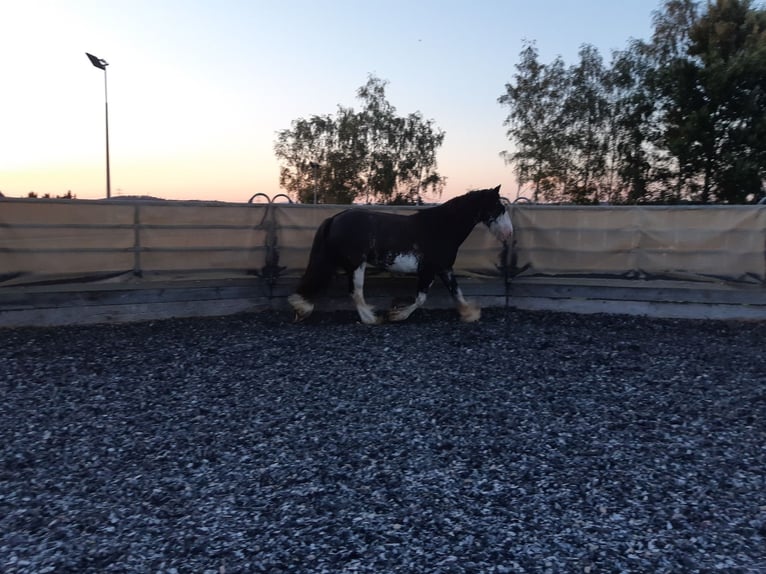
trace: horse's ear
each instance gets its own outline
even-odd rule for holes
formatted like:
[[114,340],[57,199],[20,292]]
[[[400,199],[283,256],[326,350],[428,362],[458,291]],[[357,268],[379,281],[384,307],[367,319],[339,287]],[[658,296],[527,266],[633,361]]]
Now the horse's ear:
[[500,195],[499,194],[501,186],[502,185],[499,185],[492,190]]

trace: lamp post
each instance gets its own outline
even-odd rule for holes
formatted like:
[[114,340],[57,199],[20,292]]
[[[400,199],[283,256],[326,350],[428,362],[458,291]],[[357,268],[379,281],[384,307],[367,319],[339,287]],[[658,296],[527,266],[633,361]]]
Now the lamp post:
[[96,67],[104,71],[105,112],[106,136],[106,174],[107,198],[111,198],[110,173],[109,137],[108,110],[107,83],[106,67],[109,64],[103,59],[98,58],[87,52],[86,55],[92,64]]

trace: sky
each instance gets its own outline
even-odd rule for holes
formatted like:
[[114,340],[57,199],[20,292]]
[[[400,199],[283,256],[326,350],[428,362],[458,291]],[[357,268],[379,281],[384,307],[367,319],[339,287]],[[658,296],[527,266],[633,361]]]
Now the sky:
[[[356,92],[372,75],[388,82],[385,95],[401,117],[418,111],[447,134],[437,154],[438,172],[448,180],[441,201],[473,189],[502,185],[502,194],[513,200],[518,192],[513,170],[499,154],[512,148],[503,123],[508,110],[496,102],[512,79],[524,41],[535,41],[543,64],[560,55],[567,65],[575,65],[583,43],[597,47],[608,66],[612,51],[626,48],[630,39],[650,39],[652,14],[661,4],[653,0],[384,0],[0,0],[0,191],[7,197],[25,197],[30,192],[55,196],[71,191],[79,200],[106,197],[106,109],[107,100],[112,196],[150,196],[159,198],[245,202],[257,192],[272,196],[285,191],[279,188],[279,164],[273,150],[277,135],[296,119],[336,113],[338,106],[361,108]],[[108,62],[105,94],[104,73],[88,61],[86,51]]]

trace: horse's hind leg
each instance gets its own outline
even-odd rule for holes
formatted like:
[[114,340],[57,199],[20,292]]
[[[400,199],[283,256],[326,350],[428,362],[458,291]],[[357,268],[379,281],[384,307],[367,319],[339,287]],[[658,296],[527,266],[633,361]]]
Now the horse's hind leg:
[[380,319],[375,313],[374,308],[365,302],[363,291],[366,263],[362,262],[360,266],[353,271],[351,283],[351,295],[362,323],[369,324],[375,324],[380,323]]
[[408,318],[416,309],[424,304],[427,297],[427,293],[419,291],[414,302],[408,306],[395,308],[391,309],[388,313],[388,317],[390,321],[402,321]]
[[388,317],[390,321],[402,321],[406,319],[418,308],[424,304],[427,298],[427,293],[433,282],[433,275],[420,275],[418,282],[418,292],[414,302],[408,306],[392,309],[388,312]]
[[465,322],[474,322],[479,320],[481,315],[481,309],[476,305],[467,301],[464,297],[451,269],[439,274],[440,277],[449,291],[456,304],[461,320]]
[[326,241],[334,218],[330,217],[322,222],[316,232],[312,244],[307,267],[298,285],[296,292],[288,296],[288,301],[295,312],[295,320],[300,321],[309,316],[314,310],[314,304],[309,300],[325,289],[330,282],[336,268],[333,251]]

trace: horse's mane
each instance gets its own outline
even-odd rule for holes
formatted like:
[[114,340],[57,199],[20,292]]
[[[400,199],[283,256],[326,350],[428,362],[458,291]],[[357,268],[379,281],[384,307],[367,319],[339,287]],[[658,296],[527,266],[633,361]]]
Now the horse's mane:
[[496,193],[496,189],[477,189],[475,190],[471,190],[459,196],[454,197],[443,204],[452,203],[458,204],[463,202],[472,201],[479,196],[485,196]]
[[469,191],[464,194],[455,197],[435,207],[440,211],[450,211],[461,208],[465,205],[471,205],[475,203],[481,205],[480,196],[488,196],[497,192],[495,189],[478,189]]

